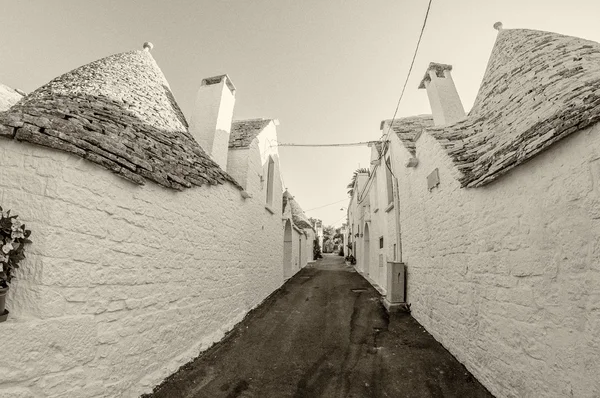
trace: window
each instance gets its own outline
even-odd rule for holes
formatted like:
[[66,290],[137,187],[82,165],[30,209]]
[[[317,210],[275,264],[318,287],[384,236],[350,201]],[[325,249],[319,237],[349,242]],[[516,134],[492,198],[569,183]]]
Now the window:
[[386,164],[386,172],[387,188],[387,192],[388,204],[394,203],[393,202],[393,183],[391,169],[390,158],[387,158],[385,162]]
[[274,162],[272,158],[273,157],[269,157],[268,163],[267,180],[266,201],[267,205],[272,206],[273,204],[273,192],[274,170]]
[[381,250],[384,246],[384,239],[382,235],[379,239],[379,247]]

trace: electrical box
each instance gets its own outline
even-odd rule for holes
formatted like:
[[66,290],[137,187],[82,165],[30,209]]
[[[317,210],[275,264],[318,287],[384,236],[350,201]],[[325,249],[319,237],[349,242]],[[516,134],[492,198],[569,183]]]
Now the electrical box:
[[390,305],[397,305],[405,302],[406,299],[405,294],[405,264],[398,262],[391,262],[387,261],[387,289],[385,302]]

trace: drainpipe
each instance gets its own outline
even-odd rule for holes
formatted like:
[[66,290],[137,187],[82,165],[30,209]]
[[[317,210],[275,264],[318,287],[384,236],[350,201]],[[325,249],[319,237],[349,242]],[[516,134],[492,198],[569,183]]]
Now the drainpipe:
[[399,186],[398,179],[394,176],[396,200],[395,207],[395,214],[397,230],[396,239],[397,237],[397,247],[398,255],[397,262],[403,263],[402,254],[402,238],[401,233],[400,210],[400,205]]
[[[394,162],[390,160],[390,168],[392,169],[393,177],[394,192],[395,198],[394,209],[397,234],[396,232],[397,250],[397,257],[396,262],[403,262],[402,257],[402,239],[401,234],[400,211],[400,203],[399,184],[397,176],[396,178],[397,173],[393,170],[394,166]],[[389,150],[390,154],[390,159],[393,159],[392,147],[390,142]]]

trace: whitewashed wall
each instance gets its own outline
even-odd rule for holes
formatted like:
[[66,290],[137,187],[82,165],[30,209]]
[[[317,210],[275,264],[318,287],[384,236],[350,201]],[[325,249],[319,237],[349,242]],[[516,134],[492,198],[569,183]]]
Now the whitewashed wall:
[[315,233],[313,230],[309,229],[305,229],[306,235],[307,233],[306,242],[306,247],[305,249],[306,253],[305,258],[307,259],[307,263],[314,262],[314,241],[316,237]]
[[0,147],[0,202],[5,209],[12,209],[31,229],[33,243],[27,249],[28,256],[10,289],[6,307],[11,311],[8,322],[0,324],[2,335],[2,352],[0,356],[0,397],[50,397],[61,396],[84,397],[136,397],[146,392],[214,342],[282,283],[283,231],[281,227],[281,187],[272,213],[265,209],[264,198],[260,195],[244,200],[237,189],[230,185],[196,187],[179,192],[166,189],[149,182],[144,186],[133,185],[108,171],[78,157],[24,143],[2,140]]
[[[417,143],[418,166],[413,169],[405,168],[399,140],[393,139],[396,174],[400,176],[400,212],[403,234],[403,253],[408,272],[408,296],[413,316],[474,374],[497,397],[600,397],[600,221],[600,126],[597,125],[566,138],[498,180],[482,188],[461,189],[449,159],[434,139],[424,133]],[[428,192],[426,176],[438,167],[441,185]]]
[[291,272],[290,277],[294,275],[299,271],[301,267],[299,263],[299,257],[300,249],[298,244],[300,237],[300,233],[292,225],[292,239],[291,244],[292,248],[291,265]]
[[[395,257],[394,244],[396,244],[396,215],[394,206],[390,207],[388,202],[386,173],[387,169],[384,162],[385,158],[382,158],[378,167],[371,166],[372,180],[368,185],[368,198],[363,201],[360,206],[355,206],[356,210],[351,211],[350,222],[356,225],[361,225],[361,236],[355,238],[360,248],[357,258],[357,267],[372,284],[376,285],[381,293],[386,294],[387,261],[393,261]],[[365,228],[365,222],[369,227],[370,237],[368,258],[369,268],[365,268],[367,258],[365,238],[364,234]],[[380,156],[376,148],[372,146],[371,161],[377,161]],[[382,236],[384,240],[384,245],[381,249],[379,241]],[[361,213],[361,216],[354,215],[357,211]]]

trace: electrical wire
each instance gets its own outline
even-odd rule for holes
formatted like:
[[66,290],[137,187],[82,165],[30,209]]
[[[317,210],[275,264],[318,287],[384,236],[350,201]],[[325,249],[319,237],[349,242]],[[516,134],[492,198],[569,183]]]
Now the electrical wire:
[[304,212],[306,212],[323,208],[329,206],[333,205],[334,204],[340,203],[349,200],[345,198],[346,199],[344,199],[331,203],[317,207],[309,209]]
[[285,143],[278,143],[277,145],[280,147],[343,147],[358,146],[369,145],[380,141],[364,141],[366,142],[346,143],[321,144],[307,144]]
[[[409,80],[420,45],[427,22],[429,13],[431,8],[432,0],[429,0],[428,5],[417,43],[415,49],[407,75],[399,98],[396,107],[394,114],[384,138],[380,140],[383,144],[378,160],[381,161],[389,146],[389,142],[388,138],[399,109],[401,101],[405,92],[406,87]],[[378,164],[376,164],[373,169],[369,178],[369,180],[361,192],[357,193],[357,203],[360,203],[365,200],[363,195],[369,185],[369,183],[374,177]],[[390,168],[388,164],[385,165]],[[361,200],[360,196],[363,196]]]
[[345,215],[341,217],[332,223],[330,223],[327,225],[333,226],[338,222],[342,220],[347,216]]

